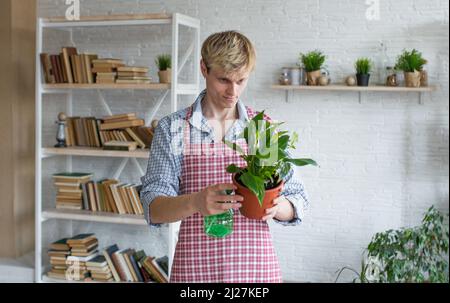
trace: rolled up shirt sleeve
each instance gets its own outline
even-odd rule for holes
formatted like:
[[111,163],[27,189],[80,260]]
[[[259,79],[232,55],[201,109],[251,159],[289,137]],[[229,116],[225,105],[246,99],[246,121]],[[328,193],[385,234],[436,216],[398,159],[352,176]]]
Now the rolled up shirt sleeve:
[[297,178],[294,177],[294,168],[292,167],[289,172],[285,179],[284,189],[282,190],[281,195],[285,196],[291,203],[294,209],[294,218],[289,221],[281,221],[274,218],[275,222],[285,226],[293,226],[298,225],[302,222],[305,212],[309,206],[309,201],[308,196],[301,181]]
[[142,184],[142,189],[140,195],[141,201],[143,205],[144,213],[145,218],[149,225],[155,227],[160,227],[162,224],[155,223],[151,222],[150,205],[156,197],[162,196],[173,197],[179,195],[179,183],[181,171],[181,166],[180,161],[176,155],[171,151],[171,127],[170,119],[167,117],[159,121],[152,141],[146,174],[141,178]]

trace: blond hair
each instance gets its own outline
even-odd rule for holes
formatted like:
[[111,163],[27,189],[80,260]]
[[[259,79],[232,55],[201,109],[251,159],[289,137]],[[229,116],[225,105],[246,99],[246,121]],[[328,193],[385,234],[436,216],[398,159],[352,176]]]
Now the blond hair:
[[208,71],[212,68],[216,67],[223,69],[226,73],[244,71],[251,71],[254,69],[256,58],[256,52],[250,40],[242,34],[236,31],[226,31],[224,32],[214,33],[207,38],[203,43],[201,51],[202,59]]

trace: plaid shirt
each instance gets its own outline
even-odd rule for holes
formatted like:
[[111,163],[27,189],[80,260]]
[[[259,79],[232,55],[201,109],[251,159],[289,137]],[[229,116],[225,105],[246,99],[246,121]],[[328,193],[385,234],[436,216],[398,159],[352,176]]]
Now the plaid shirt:
[[[141,178],[142,186],[140,197],[143,205],[145,218],[150,226],[159,227],[162,225],[153,223],[150,221],[150,205],[156,197],[161,196],[174,197],[180,194],[179,186],[182,170],[183,152],[183,134],[185,119],[188,109],[189,108],[185,108],[163,118],[158,123],[151,146],[147,170],[146,174]],[[294,173],[292,168],[285,179],[285,185],[281,195],[285,196],[293,205],[295,214],[294,218],[290,221],[280,221],[274,218],[274,221],[283,225],[299,225],[309,204],[307,194],[301,181],[293,177]],[[193,106],[194,109],[193,114],[189,121],[191,125],[191,134],[190,142],[197,143],[202,142],[211,143],[215,143],[214,133],[208,122],[202,113],[201,102],[206,93],[205,89],[197,98]],[[245,127],[249,120],[246,109],[240,99],[237,104],[239,119],[234,123],[225,136],[226,140],[234,142]]]

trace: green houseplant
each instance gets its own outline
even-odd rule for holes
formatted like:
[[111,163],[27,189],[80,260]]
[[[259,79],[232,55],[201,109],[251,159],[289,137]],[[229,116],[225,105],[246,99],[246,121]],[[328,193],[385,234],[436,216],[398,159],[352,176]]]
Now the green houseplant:
[[305,54],[301,53],[300,56],[300,60],[306,72],[307,78],[307,85],[318,85],[317,80],[321,75],[321,69],[325,61],[326,57],[320,50],[315,50],[309,52]]
[[171,56],[168,54],[164,54],[157,56],[155,62],[159,70],[158,74],[160,83],[171,83]]
[[294,132],[291,137],[287,131],[279,131],[278,129],[283,123],[270,122],[264,119],[264,110],[252,118],[243,131],[238,137],[238,139],[244,139],[247,147],[247,151],[242,147],[236,143],[223,140],[226,145],[239,153],[241,158],[246,162],[246,167],[239,167],[235,164],[231,164],[226,168],[227,172],[233,174],[233,182],[237,187],[236,193],[245,197],[240,210],[243,215],[249,218],[256,219],[261,219],[265,214],[265,209],[269,208],[273,206],[273,199],[277,198],[283,187],[283,181],[293,165],[298,166],[313,165],[317,166],[317,163],[311,159],[297,159],[291,158],[288,152],[289,149],[295,149],[295,145],[298,139],[298,135]]
[[338,271],[337,281],[344,270],[352,270],[357,276],[353,281],[359,281],[363,283],[372,282],[413,282],[417,283],[426,282],[449,282],[448,261],[446,260],[449,250],[449,233],[448,224],[445,223],[445,216],[432,206],[428,210],[424,216],[421,225],[411,228],[405,228],[397,230],[390,230],[375,234],[368,246],[365,253],[365,260],[363,259],[360,272],[348,267],[344,267]]
[[423,67],[427,62],[427,60],[423,58],[421,53],[415,49],[411,51],[404,50],[402,54],[398,56],[397,61],[395,67],[396,70],[400,70],[404,72],[405,84],[408,87],[420,87],[420,82],[422,74]]
[[357,83],[358,86],[367,86],[369,85],[370,73],[372,71],[373,65],[372,61],[368,58],[359,58],[355,63],[355,64]]

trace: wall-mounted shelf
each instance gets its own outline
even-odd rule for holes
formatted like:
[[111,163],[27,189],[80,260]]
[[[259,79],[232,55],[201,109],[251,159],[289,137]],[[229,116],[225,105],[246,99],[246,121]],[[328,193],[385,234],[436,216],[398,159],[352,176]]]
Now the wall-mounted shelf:
[[123,214],[119,214],[108,212],[94,212],[86,210],[78,210],[56,209],[47,209],[42,212],[42,221],[45,221],[49,219],[56,219],[73,220],[94,222],[111,223],[120,224],[137,225],[146,226],[147,223],[143,216],[139,215]]
[[364,92],[386,92],[405,93],[414,92],[419,94],[419,104],[422,104],[422,94],[426,92],[431,92],[437,90],[437,86],[431,86],[415,88],[407,87],[393,87],[378,85],[380,86],[369,86],[365,87],[359,86],[348,86],[344,84],[333,84],[335,85],[319,86],[314,86],[300,85],[296,86],[290,85],[272,85],[271,89],[286,90],[286,102],[288,102],[290,97],[290,93],[294,91],[347,91],[358,92],[359,97],[359,101],[361,104],[361,94]]

